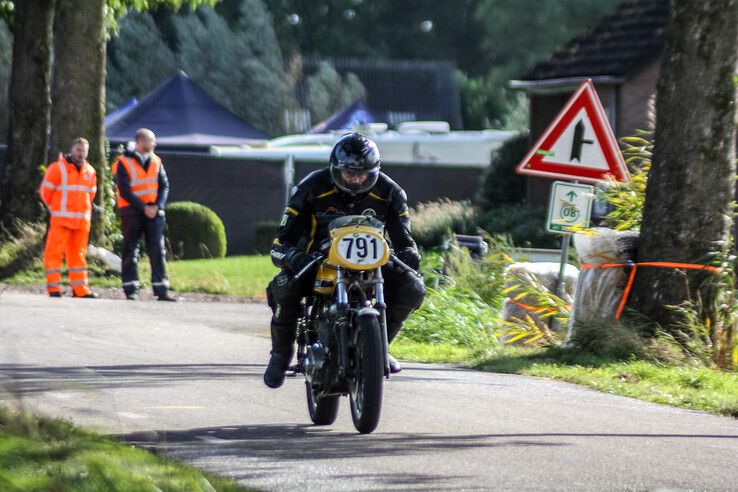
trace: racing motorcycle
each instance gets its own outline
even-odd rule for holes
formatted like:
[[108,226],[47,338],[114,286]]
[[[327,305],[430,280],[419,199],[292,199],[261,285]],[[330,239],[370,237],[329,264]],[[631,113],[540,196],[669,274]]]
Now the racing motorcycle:
[[318,425],[329,425],[335,422],[341,396],[349,396],[353,424],[360,433],[371,433],[377,426],[380,419],[384,378],[390,377],[384,286],[381,268],[392,260],[394,267],[414,272],[391,253],[390,248],[384,237],[384,225],[374,217],[362,215],[351,215],[333,219],[329,225],[329,237],[307,265],[294,276],[296,280],[317,268],[313,294],[302,299],[297,334],[297,364],[290,369],[297,374],[303,374],[305,378],[308,411],[312,422]]

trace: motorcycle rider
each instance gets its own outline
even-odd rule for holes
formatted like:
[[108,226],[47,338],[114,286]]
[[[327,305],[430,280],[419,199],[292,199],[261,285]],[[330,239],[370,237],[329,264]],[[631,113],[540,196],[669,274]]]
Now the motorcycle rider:
[[[412,238],[406,194],[402,188],[380,171],[380,155],[375,143],[360,133],[349,133],[338,139],[331,153],[329,166],[308,175],[293,189],[279,231],[271,249],[271,257],[274,264],[283,270],[267,286],[268,303],[273,312],[271,323],[272,350],[270,360],[264,375],[264,383],[271,388],[278,388],[283,384],[286,371],[293,356],[300,299],[313,291],[316,270],[305,274],[296,282],[293,277],[311,261],[312,255],[329,236],[328,225],[335,218],[346,215],[370,215],[383,222],[396,256],[411,269],[418,269],[420,262],[420,254]],[[422,279],[414,273],[388,263],[382,270],[385,282],[385,288],[388,340],[392,341],[409,315],[422,304],[425,294]],[[390,356],[390,368],[393,373],[401,371],[399,363]]]

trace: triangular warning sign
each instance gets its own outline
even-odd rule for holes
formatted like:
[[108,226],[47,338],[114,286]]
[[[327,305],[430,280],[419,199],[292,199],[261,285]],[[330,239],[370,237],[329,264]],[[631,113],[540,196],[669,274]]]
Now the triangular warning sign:
[[518,173],[554,178],[561,178],[595,183],[606,181],[626,181],[631,178],[601,103],[590,79],[586,79],[580,86],[516,169]]

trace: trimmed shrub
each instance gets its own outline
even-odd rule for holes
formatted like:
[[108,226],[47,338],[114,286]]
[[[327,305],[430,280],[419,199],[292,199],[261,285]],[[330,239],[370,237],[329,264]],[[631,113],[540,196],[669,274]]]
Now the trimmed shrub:
[[426,249],[439,248],[453,233],[462,234],[476,234],[476,211],[468,202],[456,202],[445,199],[439,201],[420,203],[410,211],[412,222],[412,235],[419,247]]
[[227,246],[225,228],[220,218],[209,208],[197,203],[184,201],[172,203],[166,208],[168,237],[172,252],[177,259],[191,259],[221,257],[225,256]]
[[506,204],[515,204],[522,203],[525,197],[526,177],[516,173],[515,168],[529,151],[530,145],[528,133],[521,133],[505,142],[493,155],[490,166],[485,174],[479,193],[479,201],[483,211]]

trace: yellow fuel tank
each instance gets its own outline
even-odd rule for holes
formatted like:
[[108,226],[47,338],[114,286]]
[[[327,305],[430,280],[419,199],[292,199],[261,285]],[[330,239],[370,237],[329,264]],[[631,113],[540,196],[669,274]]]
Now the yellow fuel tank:
[[314,287],[314,291],[319,294],[326,295],[332,295],[336,286],[337,270],[336,268],[323,262],[316,275]]

